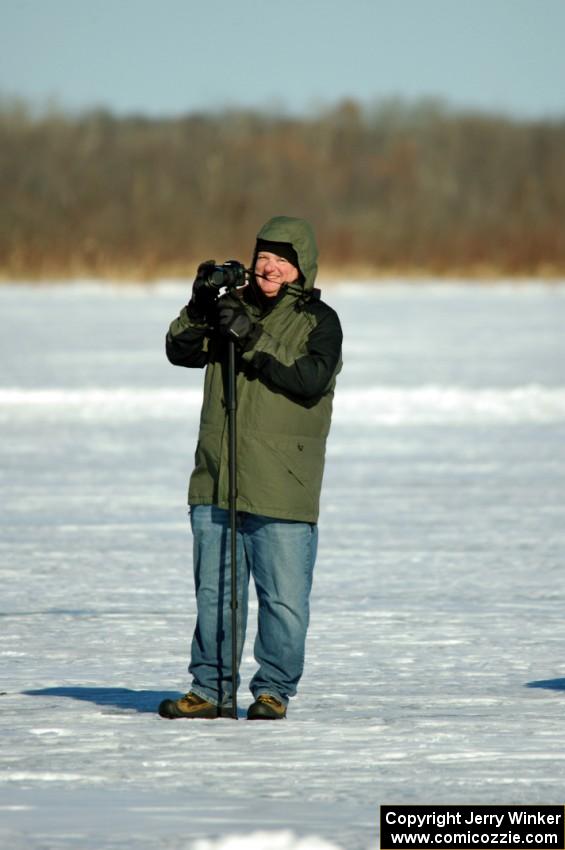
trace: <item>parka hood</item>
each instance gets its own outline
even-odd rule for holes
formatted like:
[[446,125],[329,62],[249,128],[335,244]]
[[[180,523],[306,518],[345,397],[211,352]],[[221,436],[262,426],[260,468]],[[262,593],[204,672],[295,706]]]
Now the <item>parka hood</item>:
[[[304,219],[285,216],[277,216],[272,218],[262,226],[257,235],[257,239],[270,241],[291,243],[298,257],[299,269],[304,279],[304,283],[290,285],[290,290],[298,287],[302,290],[309,292],[313,290],[318,268],[317,264],[318,252],[313,230],[310,224]],[[255,248],[253,263],[254,267],[257,252]]]

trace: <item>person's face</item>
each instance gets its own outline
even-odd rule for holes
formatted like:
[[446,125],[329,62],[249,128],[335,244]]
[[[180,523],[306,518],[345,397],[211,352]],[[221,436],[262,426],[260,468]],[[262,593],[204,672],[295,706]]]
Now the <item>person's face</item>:
[[281,288],[284,284],[290,284],[297,281],[300,274],[298,269],[287,260],[273,253],[266,251],[260,251],[257,256],[255,264],[255,271],[257,274],[256,280],[261,290],[266,297],[275,297],[279,292]]

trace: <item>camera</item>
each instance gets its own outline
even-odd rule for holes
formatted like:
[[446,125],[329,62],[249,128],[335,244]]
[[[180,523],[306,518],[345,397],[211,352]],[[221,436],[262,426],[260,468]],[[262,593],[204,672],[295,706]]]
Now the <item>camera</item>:
[[248,280],[248,271],[243,264],[235,260],[230,260],[220,265],[211,265],[206,268],[205,280],[207,285],[211,288],[217,290],[225,287],[229,290],[241,288],[247,284]]

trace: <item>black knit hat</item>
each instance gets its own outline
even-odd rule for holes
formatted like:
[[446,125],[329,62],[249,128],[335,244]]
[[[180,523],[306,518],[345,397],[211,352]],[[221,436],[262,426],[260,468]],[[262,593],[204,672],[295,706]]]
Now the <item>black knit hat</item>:
[[268,241],[270,240],[257,239],[256,248],[256,255],[263,251],[272,253],[289,261],[294,267],[300,271],[298,256],[291,243],[286,242]]

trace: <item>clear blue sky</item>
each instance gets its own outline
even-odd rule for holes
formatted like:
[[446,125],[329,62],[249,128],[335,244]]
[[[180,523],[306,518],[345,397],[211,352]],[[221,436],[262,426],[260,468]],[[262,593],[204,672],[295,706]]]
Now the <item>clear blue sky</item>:
[[273,107],[299,113],[349,96],[369,103],[382,98],[398,96],[411,100],[424,96],[439,97],[456,106],[498,110],[521,117],[565,116],[565,0],[290,0],[274,3],[264,0],[5,0],[0,0],[0,96],[20,96],[41,107],[49,97],[62,107],[76,110],[101,105],[119,113],[138,112],[156,116],[229,106]]

